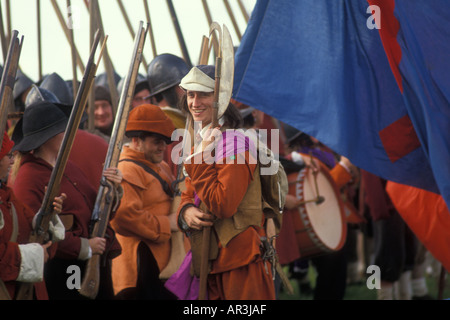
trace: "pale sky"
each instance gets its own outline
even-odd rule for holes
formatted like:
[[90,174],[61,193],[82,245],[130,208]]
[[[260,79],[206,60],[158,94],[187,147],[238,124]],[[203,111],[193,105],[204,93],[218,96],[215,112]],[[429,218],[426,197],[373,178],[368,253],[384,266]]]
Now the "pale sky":
[[[65,80],[72,79],[72,65],[70,45],[64,34],[60,23],[57,17],[51,0],[41,0],[41,12],[42,68],[43,75],[58,72]],[[11,8],[11,29],[19,31],[19,37],[24,36],[23,46],[20,61],[20,68],[34,81],[38,81],[38,49],[36,0],[9,0]],[[108,50],[117,73],[123,77],[128,70],[134,41],[126,25],[117,0],[99,0],[100,8],[105,32],[108,36]],[[192,63],[196,65],[200,52],[202,36],[209,34],[209,26],[201,0],[172,0]],[[148,0],[154,37],[156,44],[157,54],[170,53],[181,56],[182,55],[166,0]],[[74,25],[74,35],[78,51],[84,64],[86,64],[90,52],[89,39],[89,17],[87,9],[83,0],[71,0]],[[212,19],[221,25],[225,24],[230,32],[235,46],[239,44],[239,39],[232,23],[230,17],[222,0],[207,0]],[[143,0],[121,0],[125,7],[135,33],[140,21],[147,22]],[[242,35],[245,30],[246,22],[237,0],[228,0]],[[153,53],[149,36],[147,37],[144,49],[144,55],[148,64],[153,58]],[[241,0],[249,16],[257,0]],[[67,0],[57,0],[60,9],[67,22]],[[2,20],[5,29],[7,29],[6,8],[6,0],[0,0],[3,15]],[[97,74],[106,70],[101,62]],[[139,73],[146,74],[143,63]],[[78,70],[78,80],[83,76]]]

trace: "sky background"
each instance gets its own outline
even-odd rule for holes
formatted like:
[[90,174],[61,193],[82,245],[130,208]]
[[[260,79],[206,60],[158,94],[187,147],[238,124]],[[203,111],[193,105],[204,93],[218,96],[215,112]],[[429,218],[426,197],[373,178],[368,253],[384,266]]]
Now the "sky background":
[[[51,0],[41,0],[41,24],[42,72],[44,76],[51,73],[56,72],[67,80],[72,79],[72,62],[70,46],[55,12]],[[11,11],[11,28],[19,32],[19,37],[24,36],[24,40],[20,60],[20,66],[23,72],[34,81],[39,81],[38,55],[37,0],[9,0]],[[107,46],[116,72],[122,77],[128,72],[134,41],[128,29],[117,0],[99,0],[99,4],[105,33],[108,37]],[[208,36],[209,26],[201,0],[172,0],[192,63],[197,64],[200,52],[202,36]],[[157,54],[171,53],[182,57],[181,51],[166,0],[148,0],[152,28],[156,46]],[[89,13],[83,0],[71,0],[75,43],[84,65],[86,64],[90,53],[89,36]],[[229,15],[222,0],[207,0],[212,19],[221,25],[225,24],[230,32],[235,46],[239,45],[239,38],[234,28]],[[135,33],[140,21],[147,22],[143,0],[122,0]],[[237,0],[228,0],[239,27],[241,35],[245,32],[246,22]],[[149,36],[147,37],[144,49],[144,56],[148,64],[154,57]],[[67,22],[67,0],[57,0],[58,5]],[[0,0],[3,15],[2,20],[5,30],[7,30],[6,7],[6,0]],[[241,0],[250,16],[256,0]],[[103,61],[99,66],[97,74],[105,72]],[[140,74],[146,74],[145,66],[141,63]],[[78,70],[78,80],[82,78],[82,73]]]

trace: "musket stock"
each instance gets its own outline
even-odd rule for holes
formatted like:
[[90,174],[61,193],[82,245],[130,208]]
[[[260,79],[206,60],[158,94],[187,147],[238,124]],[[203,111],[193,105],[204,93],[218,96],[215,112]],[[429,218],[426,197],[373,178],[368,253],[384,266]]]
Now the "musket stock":
[[[54,215],[53,200],[60,192],[60,184],[79,125],[86,105],[88,94],[93,83],[97,69],[97,65],[94,62],[95,53],[100,39],[98,30],[96,36],[80,87],[77,93],[75,101],[64,135],[63,139],[56,161],[55,165],[52,171],[45,195],[40,209],[37,215],[35,227],[30,236],[29,243],[36,243],[43,244],[47,241],[49,224]],[[16,296],[16,300],[31,300],[33,297],[33,283],[21,283]]]
[[[143,49],[148,28],[143,29],[143,22],[140,22],[139,28],[136,34],[135,39],[134,49],[130,66],[122,91],[117,111],[104,166],[105,170],[110,167],[117,167],[121,151],[129,113],[134,93],[139,67],[143,57]],[[90,237],[105,237],[106,232],[110,217],[114,209],[113,205],[119,201],[118,197],[115,191],[115,187],[102,176],[92,216],[92,220],[94,224]],[[79,293],[84,296],[93,299],[97,296],[100,284],[100,255],[93,255],[91,259],[87,263]]]

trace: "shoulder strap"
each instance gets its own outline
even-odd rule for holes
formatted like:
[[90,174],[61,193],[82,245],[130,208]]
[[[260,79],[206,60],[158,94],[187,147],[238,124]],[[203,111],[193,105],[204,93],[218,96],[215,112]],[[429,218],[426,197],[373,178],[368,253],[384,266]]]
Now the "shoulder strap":
[[134,163],[138,165],[144,169],[147,172],[151,174],[159,180],[162,186],[165,193],[171,197],[173,197],[173,193],[168,183],[163,179],[162,179],[160,175],[159,175],[152,169],[146,165],[142,163],[135,160],[129,159],[123,159],[118,162],[121,162],[125,161]]

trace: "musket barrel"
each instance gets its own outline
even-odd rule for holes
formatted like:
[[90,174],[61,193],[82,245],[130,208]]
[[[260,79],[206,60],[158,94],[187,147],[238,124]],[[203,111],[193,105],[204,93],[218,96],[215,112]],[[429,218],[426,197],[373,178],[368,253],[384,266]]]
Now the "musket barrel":
[[7,121],[9,108],[13,99],[13,90],[15,82],[23,40],[19,42],[18,37],[18,31],[14,30],[11,36],[10,44],[8,50],[7,56],[6,56],[4,68],[0,84],[0,97],[1,101],[0,112],[0,147],[3,140],[3,133],[6,127],[6,123]]
[[[123,86],[108,149],[104,165],[104,169],[117,166],[121,150],[130,108],[138,74],[139,65],[142,60],[143,48],[145,41],[147,29],[143,29],[143,22],[140,22],[138,31],[135,37],[135,45],[133,51],[130,67]],[[89,233],[91,237],[104,237],[107,229],[114,201],[117,197],[113,185],[102,176],[91,219],[94,224],[93,230]],[[99,269],[100,257],[96,254],[87,263],[79,292],[83,296],[93,299],[97,296],[100,282],[100,273]]]
[[[34,242],[42,244],[45,242],[45,238],[53,212],[53,200],[60,191],[60,184],[68,159],[72,147],[76,132],[80,124],[82,115],[87,101],[88,93],[91,87],[97,70],[97,66],[94,62],[94,57],[99,41],[99,31],[97,31],[94,43],[92,47],[91,52],[79,90],[78,90],[74,105],[70,116],[59,152],[57,157],[56,162],[51,174],[47,189],[41,207],[37,216],[36,225],[30,236],[29,243]],[[16,300],[31,300],[33,293],[33,283],[21,283],[16,295]]]

